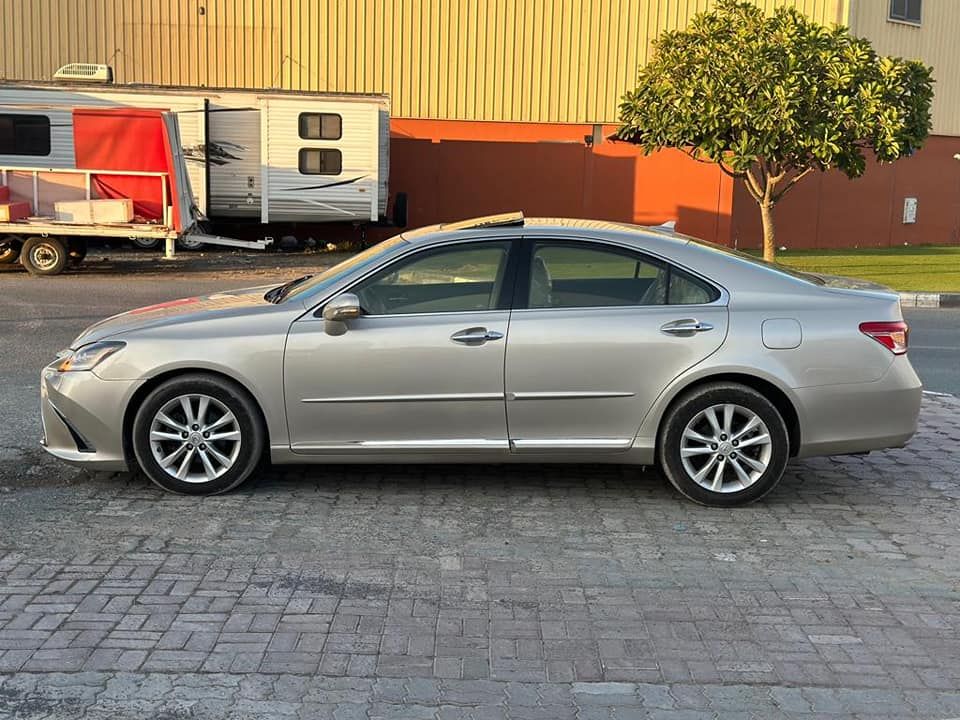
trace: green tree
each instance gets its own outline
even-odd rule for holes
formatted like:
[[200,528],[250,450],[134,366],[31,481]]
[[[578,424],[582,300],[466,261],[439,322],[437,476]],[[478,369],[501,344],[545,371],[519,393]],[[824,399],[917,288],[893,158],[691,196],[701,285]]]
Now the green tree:
[[696,15],[686,30],[664,32],[656,41],[654,58],[639,72],[638,86],[621,99],[618,138],[638,145],[648,154],[663,148],[680,148],[699,161],[717,163],[725,173],[742,181],[761,209],[764,259],[774,260],[776,246],[773,207],[798,181],[815,170],[838,169],[853,179],[864,173],[867,149],[882,163],[912,154],[928,136],[931,127],[932,69],[919,62],[877,55],[868,40],[853,37],[844,26],[827,27],[811,20],[795,9],[782,6],[769,16],[752,3],[735,0],[720,0],[713,10]]

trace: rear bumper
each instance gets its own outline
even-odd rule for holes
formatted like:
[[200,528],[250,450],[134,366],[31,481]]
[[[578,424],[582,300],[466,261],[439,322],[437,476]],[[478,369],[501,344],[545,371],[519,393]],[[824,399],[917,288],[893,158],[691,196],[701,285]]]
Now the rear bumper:
[[127,469],[123,446],[122,430],[124,408],[138,381],[105,381],[90,371],[60,373],[51,365],[41,372],[41,415],[43,430],[41,444],[47,452],[63,461],[90,469],[114,471],[123,471]]
[[794,390],[803,415],[801,422],[801,444],[798,457],[848,454],[904,446],[916,432],[922,397],[922,385],[906,355],[896,357],[885,375],[875,382],[799,388]]

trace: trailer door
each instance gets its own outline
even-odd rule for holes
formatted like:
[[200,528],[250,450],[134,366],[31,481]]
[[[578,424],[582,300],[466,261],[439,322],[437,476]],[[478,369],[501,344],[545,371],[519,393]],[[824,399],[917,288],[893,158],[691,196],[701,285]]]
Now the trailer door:
[[190,182],[189,174],[183,151],[176,114],[167,112],[162,113],[168,161],[168,169],[170,180],[172,215],[173,228],[179,233],[187,232],[195,223],[196,219],[193,204],[193,193]]

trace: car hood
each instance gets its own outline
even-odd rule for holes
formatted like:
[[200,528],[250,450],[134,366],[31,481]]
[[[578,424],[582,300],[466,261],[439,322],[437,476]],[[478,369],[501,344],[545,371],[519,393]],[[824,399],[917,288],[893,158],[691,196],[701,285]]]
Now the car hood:
[[274,286],[268,285],[216,293],[203,296],[183,298],[135,309],[106,318],[86,328],[71,344],[72,348],[146,328],[208,319],[232,317],[279,307],[264,299],[264,293]]

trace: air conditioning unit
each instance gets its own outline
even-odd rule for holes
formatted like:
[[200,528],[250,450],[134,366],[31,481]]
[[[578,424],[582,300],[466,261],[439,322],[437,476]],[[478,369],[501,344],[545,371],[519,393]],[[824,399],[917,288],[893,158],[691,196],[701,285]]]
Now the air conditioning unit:
[[70,63],[59,68],[54,74],[54,79],[80,81],[113,83],[113,73],[111,67],[103,64],[81,63]]

